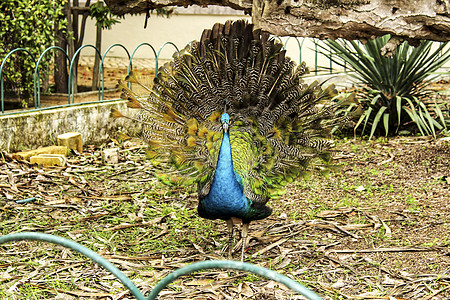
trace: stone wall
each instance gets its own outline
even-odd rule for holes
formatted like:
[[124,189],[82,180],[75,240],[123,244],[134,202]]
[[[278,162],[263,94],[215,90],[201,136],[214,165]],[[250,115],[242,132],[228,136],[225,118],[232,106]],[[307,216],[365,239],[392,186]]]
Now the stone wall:
[[111,101],[89,104],[29,112],[11,115],[0,116],[0,151],[13,152],[26,149],[34,149],[43,146],[52,145],[56,143],[56,137],[60,134],[67,132],[81,132],[83,144],[100,144],[112,138],[117,138],[119,130],[138,130],[137,124],[123,118],[119,119],[114,119],[110,117],[110,112],[113,107],[126,114],[132,114],[126,106],[126,101],[122,100]]

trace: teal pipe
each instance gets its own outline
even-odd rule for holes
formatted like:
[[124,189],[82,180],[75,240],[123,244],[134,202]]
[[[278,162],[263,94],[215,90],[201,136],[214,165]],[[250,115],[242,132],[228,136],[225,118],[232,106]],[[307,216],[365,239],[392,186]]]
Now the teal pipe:
[[222,260],[213,260],[211,261],[203,261],[190,264],[171,273],[162,279],[150,293],[147,299],[150,300],[154,300],[162,289],[180,277],[200,270],[211,269],[231,269],[250,272],[261,276],[265,278],[279,282],[311,300],[323,300],[318,295],[297,282],[287,277],[269,269],[251,264],[236,261]]
[[145,297],[131,281],[126,275],[125,275],[116,267],[106,259],[93,251],[73,241],[60,237],[53,235],[35,232],[20,232],[22,233],[17,233],[5,235],[0,237],[0,244],[2,244],[10,241],[29,240],[36,240],[43,241],[63,246],[69,248],[78,252],[86,256],[109,271],[121,281],[131,292],[138,300],[145,300]]
[[269,269],[251,264],[235,261],[220,260],[206,261],[199,262],[188,265],[173,272],[162,279],[151,292],[147,298],[143,295],[127,276],[125,275],[116,267],[106,259],[93,251],[73,241],[53,235],[35,232],[22,232],[0,236],[0,245],[9,241],[30,240],[35,240],[48,242],[66,247],[81,253],[109,271],[121,281],[125,287],[129,289],[132,294],[139,300],[151,300],[156,299],[160,291],[179,277],[201,270],[212,269],[231,269],[245,271],[253,273],[265,278],[279,282],[311,300],[323,300],[318,295],[299,283],[287,277]]

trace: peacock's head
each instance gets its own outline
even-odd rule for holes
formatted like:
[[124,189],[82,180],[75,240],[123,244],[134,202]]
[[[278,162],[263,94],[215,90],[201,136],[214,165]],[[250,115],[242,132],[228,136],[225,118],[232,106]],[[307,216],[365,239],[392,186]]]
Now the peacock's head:
[[228,132],[229,126],[230,117],[227,113],[223,113],[221,116],[220,120],[221,120],[223,130],[225,131],[223,132]]

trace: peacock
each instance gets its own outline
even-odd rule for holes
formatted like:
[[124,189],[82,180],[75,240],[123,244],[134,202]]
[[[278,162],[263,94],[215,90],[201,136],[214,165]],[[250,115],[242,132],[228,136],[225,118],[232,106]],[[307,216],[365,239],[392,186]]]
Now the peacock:
[[[129,100],[128,107],[139,109],[134,116],[127,116],[114,109],[112,113],[113,118],[125,117],[142,124],[140,137],[148,143],[147,155],[160,172],[156,176],[166,184],[196,185],[198,196],[198,215],[203,218],[225,220],[229,230],[228,252],[230,256],[234,225],[242,224],[241,236],[242,240],[241,262],[243,258],[248,235],[249,225],[252,221],[264,219],[271,215],[272,210],[267,204],[270,199],[278,198],[283,195],[285,185],[308,173],[308,169],[326,170],[332,156],[333,142],[330,138],[330,130],[340,119],[335,114],[335,103],[329,100],[337,93],[333,86],[324,89],[316,82],[307,86],[300,77],[309,71],[304,62],[298,66],[287,56],[282,44],[265,32],[258,29],[254,30],[253,24],[241,20],[214,25],[212,29],[204,30],[200,40],[192,42],[174,55],[172,61],[159,68],[152,89],[146,87],[149,95],[140,98],[123,83],[123,97]],[[127,78],[128,82],[143,85],[131,73]]]

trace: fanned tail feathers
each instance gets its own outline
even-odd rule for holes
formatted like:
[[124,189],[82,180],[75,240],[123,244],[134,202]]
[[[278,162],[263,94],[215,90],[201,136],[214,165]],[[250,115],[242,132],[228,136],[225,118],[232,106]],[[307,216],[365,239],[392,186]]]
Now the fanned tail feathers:
[[[129,107],[139,109],[133,120],[144,122],[142,136],[149,144],[148,154],[150,159],[163,170],[159,176],[164,183],[189,184],[197,183],[199,195],[207,194],[217,161],[222,135],[220,116],[225,110],[231,117],[230,137],[235,171],[241,177],[245,195],[254,202],[266,203],[268,199],[280,196],[285,184],[304,174],[311,163],[315,161],[326,163],[330,160],[332,141],[328,140],[331,128],[340,120],[334,114],[335,108],[330,100],[336,93],[333,86],[323,90],[319,84],[306,85],[301,78],[308,70],[304,62],[298,66],[286,56],[281,43],[270,37],[268,33],[253,29],[253,25],[242,21],[214,25],[211,30],[205,30],[200,41],[194,41],[181,51],[175,54],[173,60],[160,68],[147,98],[140,98],[123,84],[123,98],[129,99]],[[134,76],[129,76],[128,81],[139,84]],[[119,112],[113,112],[113,117],[123,117]]]

